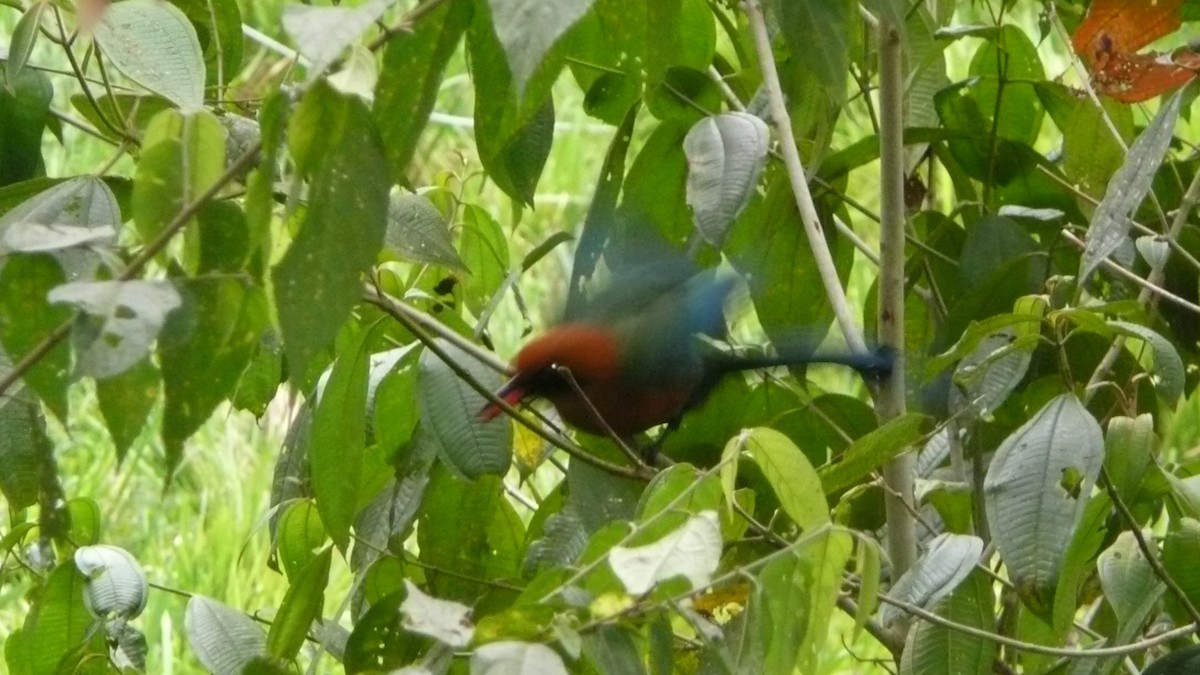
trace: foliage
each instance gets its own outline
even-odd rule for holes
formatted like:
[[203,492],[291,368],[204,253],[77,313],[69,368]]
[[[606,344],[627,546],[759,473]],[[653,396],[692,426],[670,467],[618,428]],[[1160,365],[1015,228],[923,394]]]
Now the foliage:
[[[171,638],[144,624],[167,587],[191,596],[181,620],[193,660],[212,673],[351,672],[823,672],[846,661],[827,626],[853,623],[854,659],[886,655],[902,673],[1171,671],[1195,662],[1200,621],[1200,458],[1198,444],[1200,177],[1193,154],[1194,53],[1139,50],[1200,16],[1196,2],[907,2],[652,0],[377,0],[331,5],[141,0],[5,0],[0,24],[11,27],[0,97],[0,484],[6,502],[0,598],[23,592],[23,616],[2,632],[9,673],[139,672]],[[903,357],[890,377],[862,382],[834,369],[779,369],[729,377],[662,438],[607,439],[561,428],[552,415],[481,416],[525,331],[603,288],[606,276],[672,255],[739,278],[751,307],[733,314],[727,348],[783,354],[801,332],[836,352],[880,342]],[[125,475],[145,465],[130,449],[153,446],[164,500],[200,491],[193,466],[214,447],[195,438],[232,409],[262,419],[291,395],[302,396],[270,481],[228,465],[223,481],[255,480],[270,565],[265,613],[250,597],[208,597],[180,562],[146,566],[153,543],[120,536],[132,513],[127,492],[96,501],[68,448],[101,423]],[[545,213],[550,180],[595,186],[588,208]],[[565,128],[600,128],[610,144],[576,156],[561,157]],[[458,159],[441,126],[469,124],[474,136]],[[200,535],[214,559],[233,549],[230,528]],[[155,522],[176,538],[192,536],[183,522]]]

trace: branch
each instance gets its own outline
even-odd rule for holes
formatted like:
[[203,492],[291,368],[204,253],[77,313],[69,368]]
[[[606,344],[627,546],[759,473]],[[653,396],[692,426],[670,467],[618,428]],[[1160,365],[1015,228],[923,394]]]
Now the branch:
[[792,124],[785,104],[763,13],[758,0],[746,0],[744,7],[750,23],[766,89],[770,103],[772,121],[779,136],[780,147],[795,199],[812,253],[829,301],[848,345],[854,351],[867,352],[866,344],[853,318],[814,205],[792,130]]
[[[241,155],[198,197],[184,206],[156,237],[133,258],[123,272],[117,276],[116,281],[128,281],[136,277],[146,264],[167,246],[173,238],[189,224],[200,209],[226,186],[244,172],[257,158],[261,145],[261,141],[255,143]],[[14,365],[10,371],[0,378],[0,395],[2,395],[49,352],[69,336],[72,326],[81,313],[76,310],[68,319],[58,326]]]

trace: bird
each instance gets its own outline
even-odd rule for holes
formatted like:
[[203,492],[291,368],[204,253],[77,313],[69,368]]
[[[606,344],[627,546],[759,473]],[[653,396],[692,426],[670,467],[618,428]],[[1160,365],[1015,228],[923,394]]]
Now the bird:
[[[564,421],[578,430],[601,436],[614,435],[626,440],[660,425],[677,426],[684,412],[700,404],[725,376],[742,371],[817,363],[834,363],[854,368],[869,378],[880,378],[891,372],[894,355],[885,348],[872,353],[818,353],[807,346],[791,345],[772,354],[744,355],[721,348],[716,343],[726,337],[725,304],[736,284],[736,275],[713,269],[696,271],[690,262],[667,261],[630,270],[616,277],[592,299],[569,313],[566,319],[525,344],[512,361],[513,376],[494,394],[511,405],[538,398],[550,400]],[[482,421],[493,419],[503,412],[498,404],[488,402],[478,413]]]

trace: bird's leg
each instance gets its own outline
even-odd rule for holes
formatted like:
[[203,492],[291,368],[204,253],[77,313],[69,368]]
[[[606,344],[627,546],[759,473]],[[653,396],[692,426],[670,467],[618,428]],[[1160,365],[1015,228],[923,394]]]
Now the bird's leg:
[[655,439],[647,446],[643,449],[642,454],[644,461],[651,466],[660,466],[671,463],[669,459],[659,454],[662,446],[666,438],[673,432],[679,428],[681,421],[681,416],[676,416],[669,421]]
[[636,453],[629,446],[609,425],[603,418],[580,386],[567,367],[560,365],[554,365],[555,371],[567,381],[575,393],[585,404],[594,418],[600,422],[607,435],[636,466],[643,469],[652,468]]

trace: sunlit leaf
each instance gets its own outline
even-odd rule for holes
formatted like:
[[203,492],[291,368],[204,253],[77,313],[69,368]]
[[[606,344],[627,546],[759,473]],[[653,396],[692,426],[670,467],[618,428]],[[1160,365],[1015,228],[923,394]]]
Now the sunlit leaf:
[[135,619],[145,608],[149,586],[144,570],[135,557],[124,549],[110,545],[83,546],[74,552],[74,564],[87,579],[84,592],[84,600],[89,612],[96,617],[116,616],[125,619]]
[[150,0],[128,0],[124,2],[110,4],[92,30],[106,57],[125,75],[148,90],[161,95],[187,110],[200,109],[204,101],[205,67],[203,56],[195,31],[184,13],[169,3]]
[[135,364],[145,356],[165,323],[168,315],[181,304],[180,294],[171,283],[157,281],[104,281],[100,282],[73,282],[54,288],[49,295],[50,302],[74,305],[88,315],[74,328],[73,339],[76,351],[76,370],[79,374],[102,378],[119,374]]
[[646,593],[658,583],[677,576],[684,576],[695,590],[707,584],[718,564],[722,548],[722,542],[718,518],[715,511],[705,511],[688,519],[682,527],[653,543],[638,547],[614,547],[609,553],[610,565],[629,593],[635,595]]

